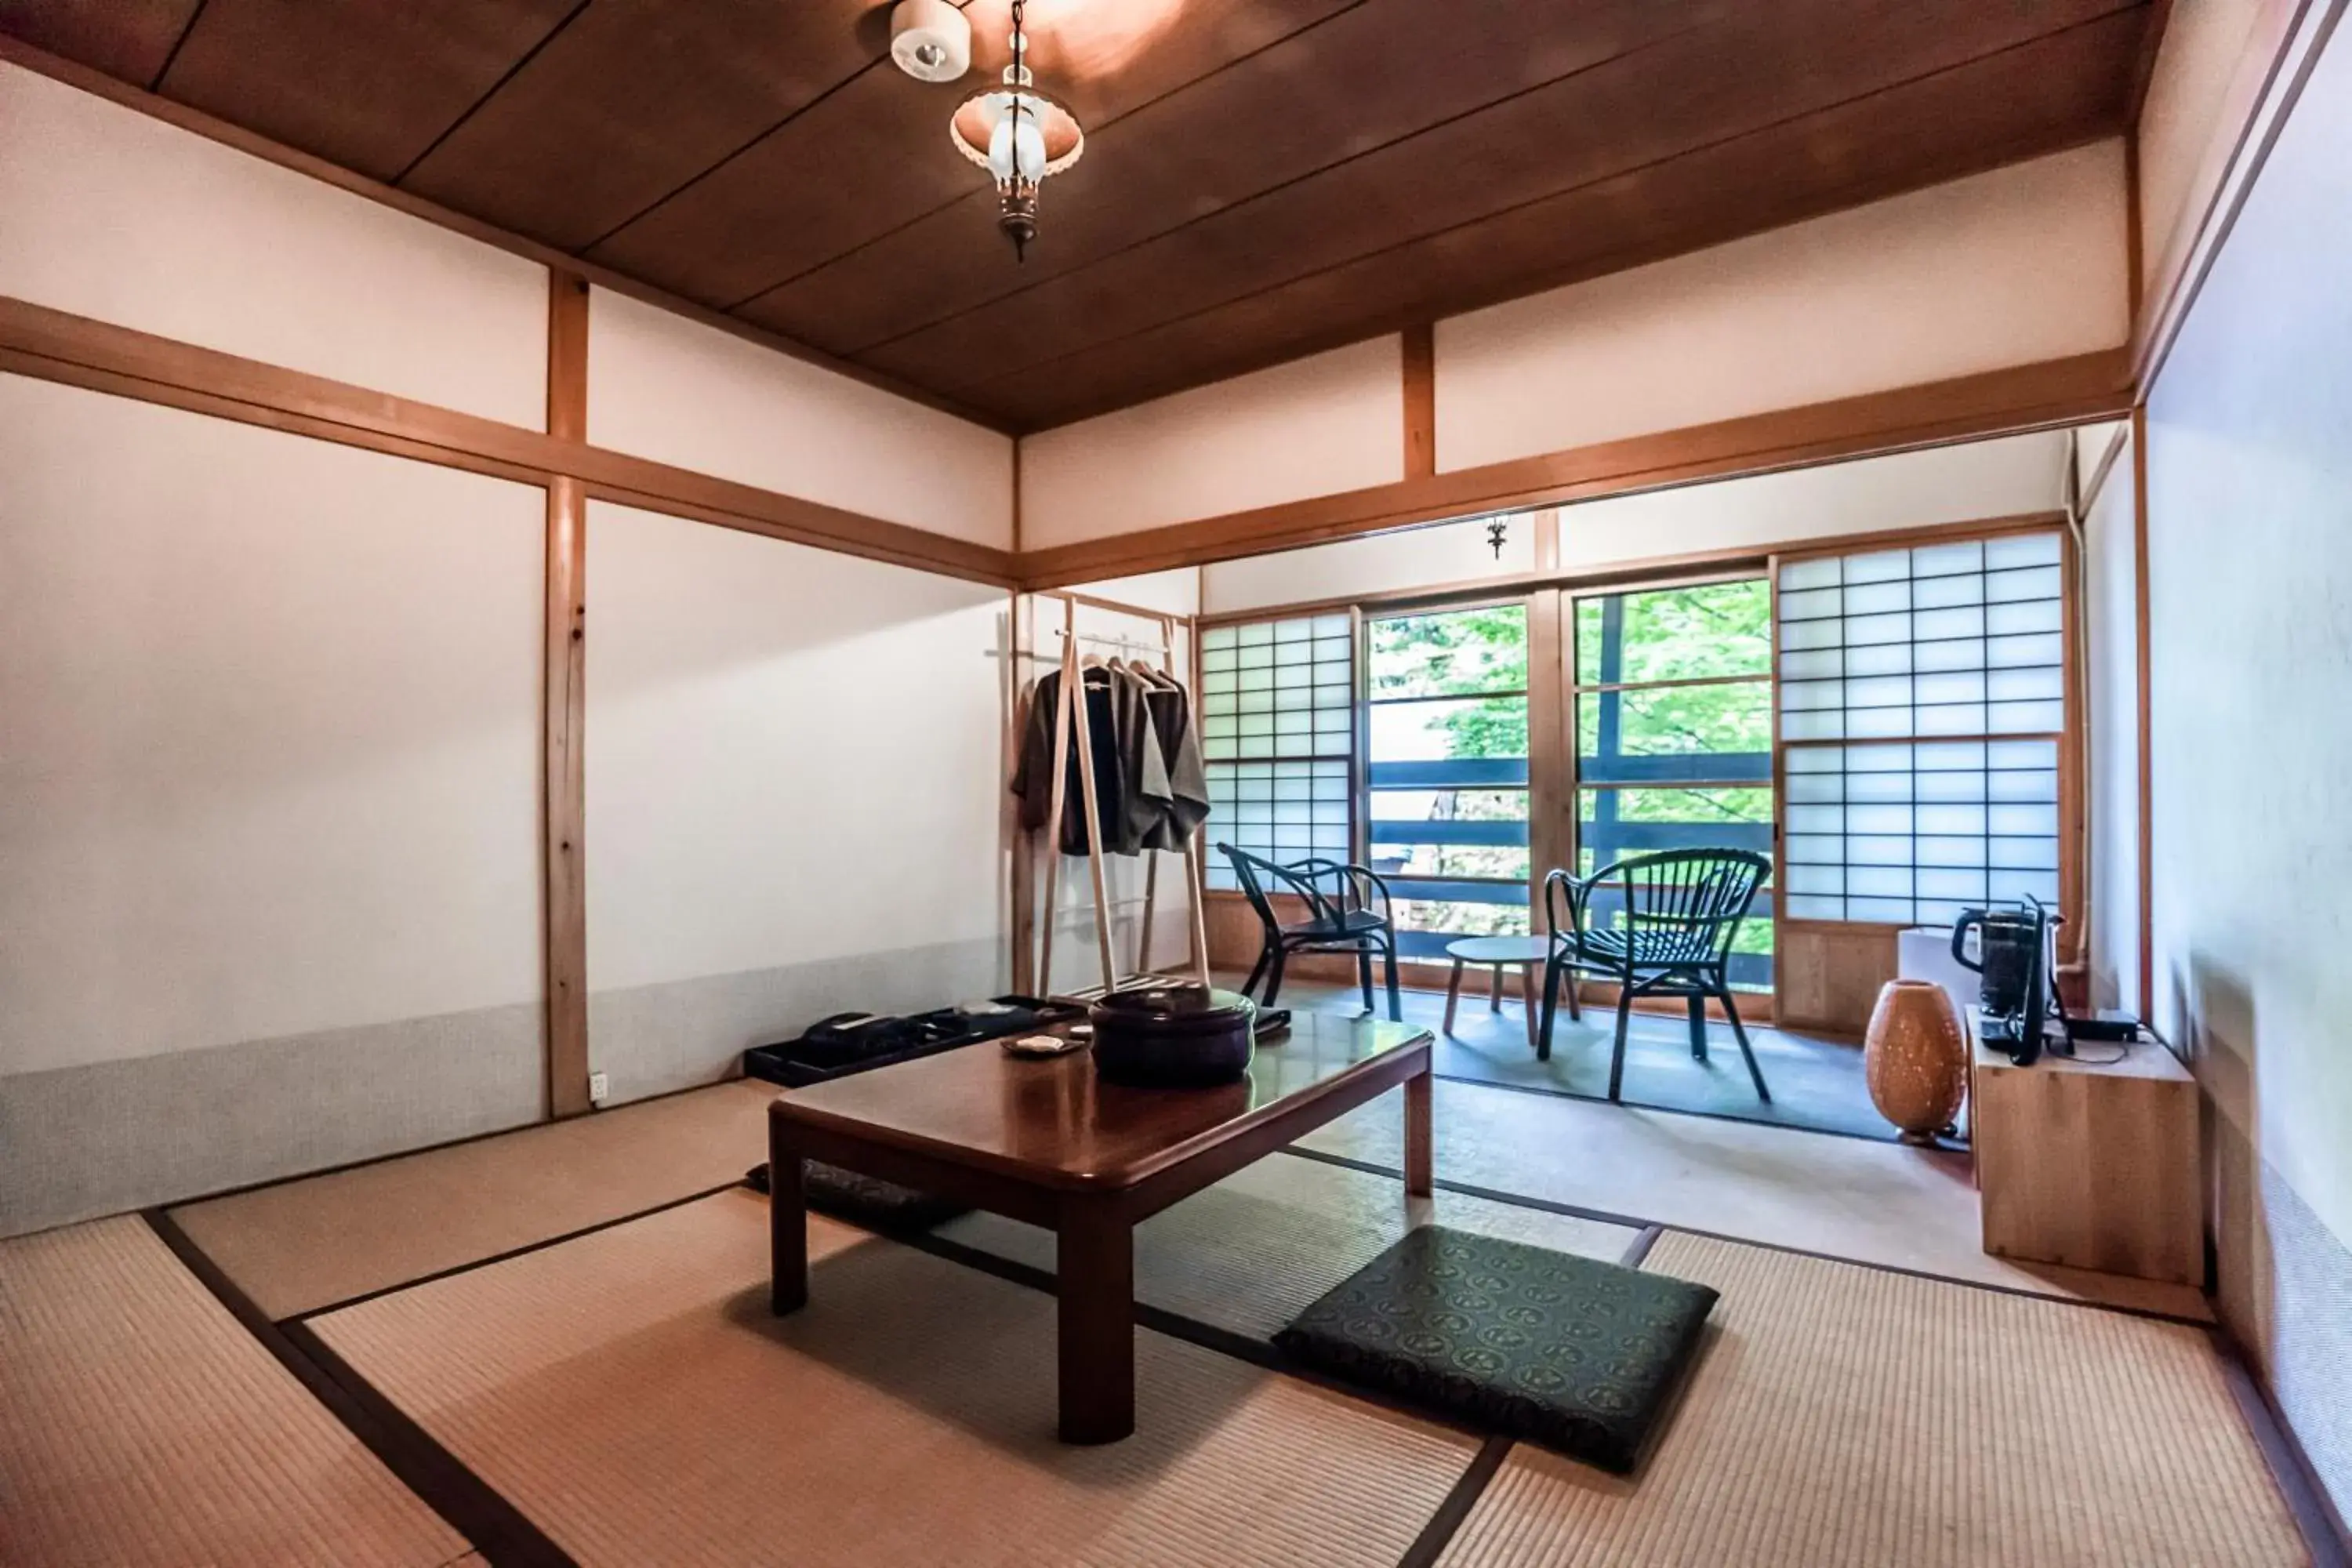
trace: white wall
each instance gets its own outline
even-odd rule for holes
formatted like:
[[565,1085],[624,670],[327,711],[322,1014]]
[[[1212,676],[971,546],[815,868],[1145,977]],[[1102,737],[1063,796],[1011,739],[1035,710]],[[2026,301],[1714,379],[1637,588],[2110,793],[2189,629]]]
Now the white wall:
[[2200,214],[2222,174],[2234,128],[2223,124],[2233,84],[2243,70],[2262,68],[2254,52],[2278,30],[2280,16],[2294,9],[2294,0],[2175,0],[2168,9],[2137,132],[2144,279],[2149,279],[2177,247],[2186,242],[2186,227]]
[[[1840,534],[1969,522],[2060,508],[2067,445],[2063,433],[2043,432],[1581,503],[1559,509],[1560,567],[1572,572],[1662,557],[1729,550],[1765,552],[1776,545]],[[1217,613],[1444,585],[1532,571],[1532,523],[1513,519],[1499,563],[1487,544],[1484,521],[1473,520],[1217,563],[1202,568],[1205,611]]]
[[[47,383],[0,377],[0,1231],[148,1201],[535,1115],[540,984],[538,823],[542,498],[534,489]],[[234,1083],[246,1102],[207,1127],[204,1112]],[[254,1107],[283,1119],[246,1139]]]
[[1567,569],[1719,550],[1757,548],[1841,534],[1937,526],[2059,509],[2067,448],[2063,432],[2040,432],[1598,500],[1560,509],[1561,560]]
[[1000,984],[1003,899],[997,829],[1003,787],[1003,591],[599,502],[589,513],[586,769],[590,1058],[622,1099],[727,1075],[743,1047],[787,1037],[833,1011],[922,1009],[968,999]]
[[1388,336],[1025,437],[1022,446],[1022,547],[1040,549],[1397,480],[1402,477],[1402,395],[1401,340]]
[[0,66],[0,294],[278,365],[533,428],[544,426],[547,273],[538,265],[11,65]]
[[2342,809],[2352,754],[2352,292],[2345,288],[2345,258],[2352,253],[2352,35],[2339,27],[2319,59],[2189,316],[2147,404],[2155,947],[2158,1022],[2189,1054],[2211,1103],[2221,1297],[2226,1321],[2248,1345],[2342,1511],[2352,1511],[2352,1327],[2343,1305],[2352,1295],[2352,839]]
[[2123,144],[2110,140],[1441,321],[1437,329],[1437,460],[1444,471],[2116,347],[2129,333]]
[[1012,546],[1012,438],[600,287],[591,291],[588,435],[592,444],[971,542],[1004,548]]
[[[2127,433],[2126,443],[2084,517],[2084,599],[2085,611],[2088,785],[2086,792],[2089,882],[2087,952],[2095,1005],[2138,1011],[2140,985],[2139,740],[2135,473]],[[2116,426],[2101,426],[2081,431],[2081,452],[2085,467],[2105,449]]]
[[1533,523],[1523,517],[1510,520],[1499,559],[1488,542],[1486,519],[1467,520],[1209,564],[1202,569],[1204,613],[1217,614],[1423,587],[1433,587],[1534,569]]

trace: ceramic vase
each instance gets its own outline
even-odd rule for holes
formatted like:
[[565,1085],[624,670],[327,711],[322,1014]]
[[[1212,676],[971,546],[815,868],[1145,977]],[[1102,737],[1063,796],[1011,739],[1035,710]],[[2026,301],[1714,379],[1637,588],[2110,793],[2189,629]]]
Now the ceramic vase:
[[1966,1037],[1947,992],[1940,984],[1927,980],[1896,979],[1884,985],[1868,1023],[1864,1046],[1866,1086],[1875,1107],[1900,1130],[1905,1142],[1933,1143],[1937,1133],[1956,1121],[1966,1090],[1968,1064]]

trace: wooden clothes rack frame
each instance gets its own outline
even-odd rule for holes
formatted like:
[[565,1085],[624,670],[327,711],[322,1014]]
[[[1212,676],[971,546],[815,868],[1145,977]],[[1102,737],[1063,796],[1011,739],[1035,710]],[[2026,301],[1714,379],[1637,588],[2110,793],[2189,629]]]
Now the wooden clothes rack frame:
[[[1174,618],[1167,614],[1070,593],[1043,591],[1036,596],[1059,598],[1063,604],[1063,626],[1053,629],[1062,641],[1055,709],[1050,802],[1045,826],[1047,854],[1037,967],[1039,994],[1050,996],[1062,823],[1067,802],[1067,758],[1075,742],[1087,832],[1087,854],[1104,994],[1118,988],[1119,978],[1113,944],[1088,707],[1084,700],[1080,644],[1092,643],[1142,653],[1151,652],[1150,644],[1136,637],[1080,633],[1076,626],[1076,610],[1082,605],[1155,622],[1160,628],[1159,669],[1182,689],[1197,732],[1198,712],[1190,686],[1173,668]],[[1200,828],[1193,829],[1181,846],[1191,905],[1187,968],[1203,987],[1209,981]],[[1148,974],[1157,899],[1158,851],[1145,850],[1146,881],[1136,974]]]

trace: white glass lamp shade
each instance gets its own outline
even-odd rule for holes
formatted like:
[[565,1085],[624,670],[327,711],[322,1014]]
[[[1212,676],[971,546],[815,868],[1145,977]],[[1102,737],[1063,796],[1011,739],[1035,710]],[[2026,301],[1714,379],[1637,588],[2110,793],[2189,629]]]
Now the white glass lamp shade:
[[1016,167],[1033,184],[1063,171],[1077,161],[1084,147],[1084,134],[1070,112],[1048,94],[1030,87],[1018,90],[1023,110],[1017,118],[1010,111],[1016,92],[1010,87],[996,87],[971,96],[960,107],[950,125],[951,142],[963,155],[1001,181],[1009,178]]
[[1034,106],[1024,101],[1016,113],[1009,109],[997,121],[990,134],[988,163],[991,174],[1001,182],[1019,177],[1034,183],[1043,179],[1047,161],[1044,131]]

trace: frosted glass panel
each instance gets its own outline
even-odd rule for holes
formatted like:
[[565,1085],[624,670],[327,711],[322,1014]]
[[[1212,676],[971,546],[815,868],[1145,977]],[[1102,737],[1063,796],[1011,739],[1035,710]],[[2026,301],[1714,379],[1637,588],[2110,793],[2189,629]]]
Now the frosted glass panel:
[[[1319,854],[1345,859],[1351,847],[1348,795],[1354,740],[1354,665],[1349,617],[1342,614],[1206,628],[1200,635],[1202,675],[1198,701],[1212,815],[1204,830],[1209,843],[1228,842],[1250,853],[1284,862]],[[1213,850],[1202,868],[1210,887],[1231,889],[1237,886],[1228,863]]]

